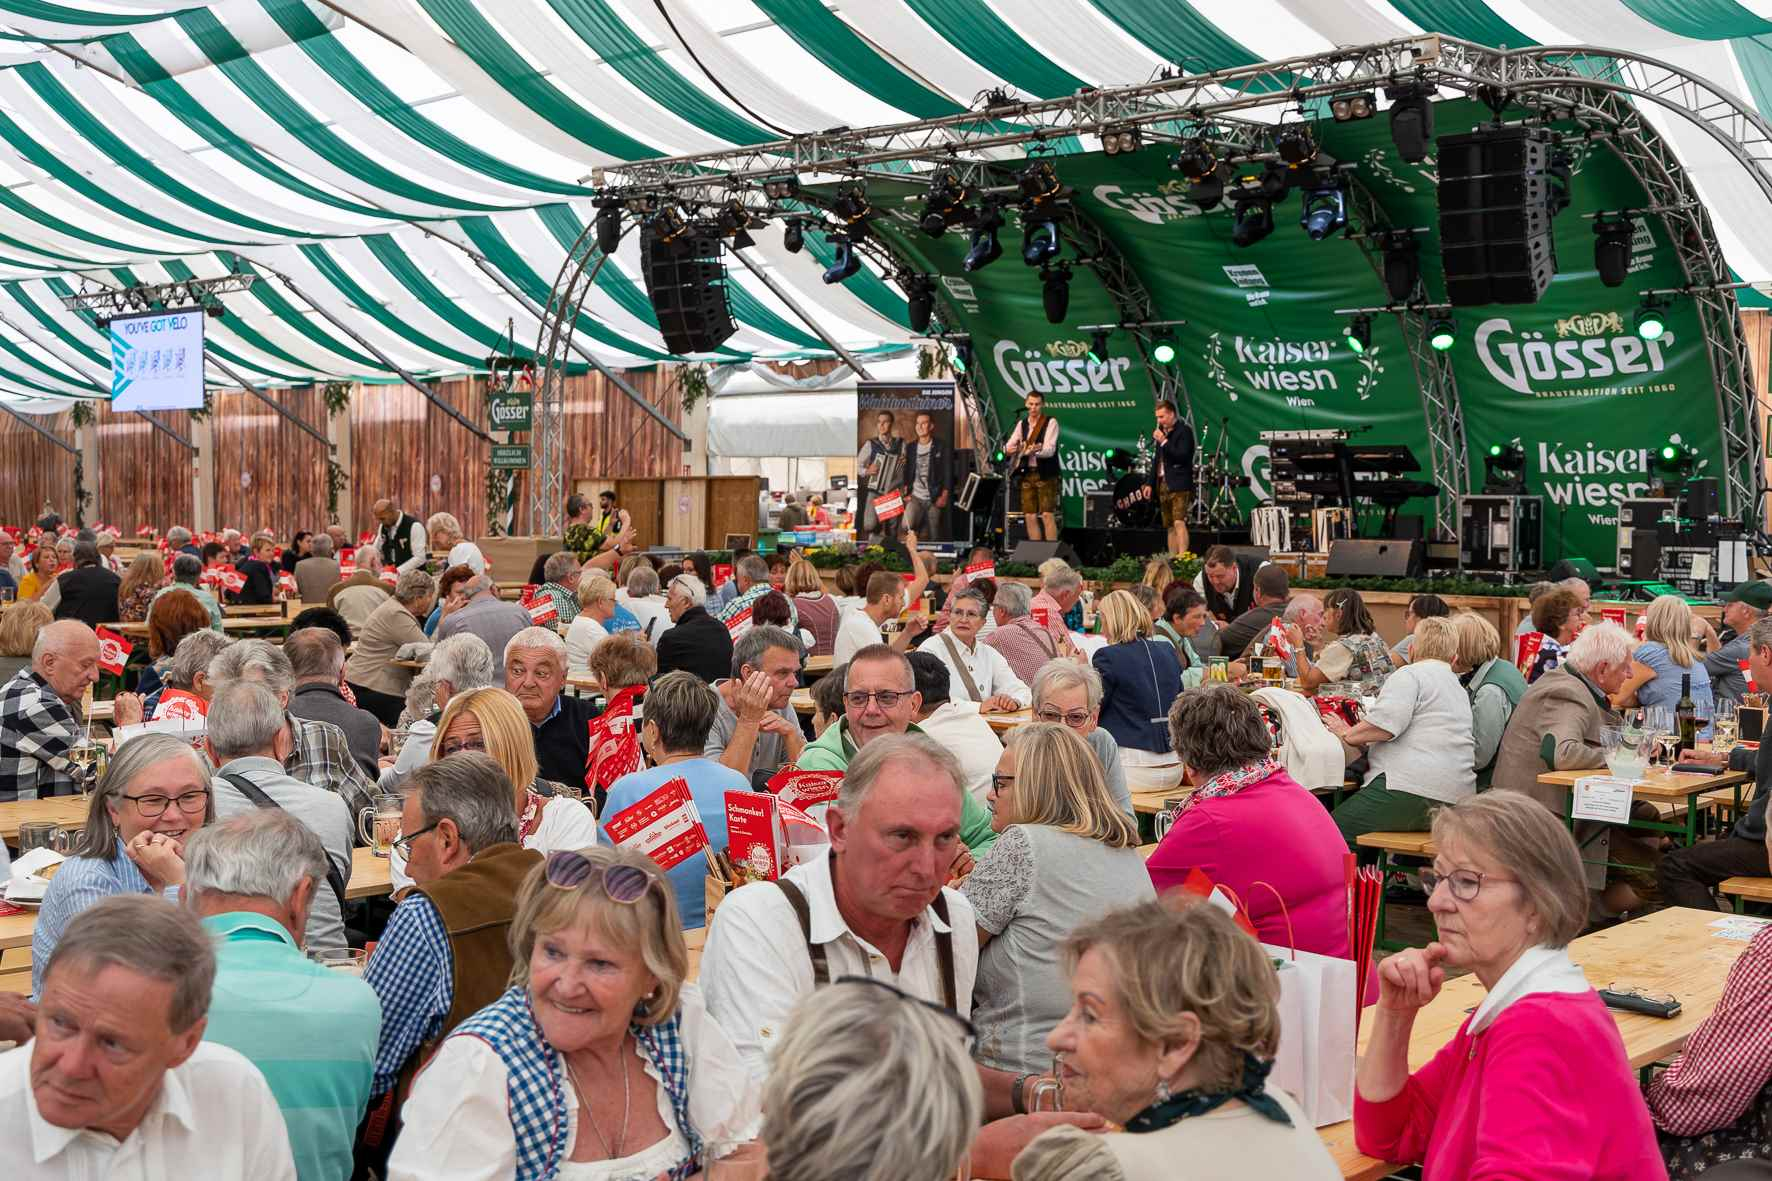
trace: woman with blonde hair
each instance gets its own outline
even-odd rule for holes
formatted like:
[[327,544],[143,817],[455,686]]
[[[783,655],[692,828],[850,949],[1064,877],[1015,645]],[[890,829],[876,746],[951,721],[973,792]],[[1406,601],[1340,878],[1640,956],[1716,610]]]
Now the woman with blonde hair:
[[833,652],[840,610],[837,600],[824,591],[822,579],[817,568],[804,558],[796,556],[788,568],[783,587],[786,594],[791,597],[801,627],[811,633],[814,642],[806,655],[830,656]]
[[1103,691],[1100,707],[1100,725],[1111,733],[1119,747],[1131,792],[1171,789],[1180,782],[1181,766],[1173,751],[1167,721],[1168,709],[1183,687],[1179,658],[1171,645],[1152,641],[1153,625],[1149,611],[1129,591],[1113,591],[1102,600],[1097,610],[1106,645],[1092,654],[1091,663],[1102,679]]
[[980,1035],[975,1057],[988,1068],[1027,1074],[1044,1073],[1051,1063],[1043,1043],[1069,1004],[1059,961],[1059,944],[1070,930],[1128,902],[1156,896],[1139,852],[1137,826],[1110,796],[1101,768],[1088,743],[1063,724],[1033,723],[1012,731],[987,795],[998,840],[980,859],[962,888],[976,913],[981,950],[971,1013]]
[[439,512],[431,515],[426,522],[427,546],[428,550],[447,552],[465,540],[462,527],[456,517],[447,512]]
[[118,617],[120,622],[144,622],[156,593],[166,580],[163,564],[157,552],[150,550],[139,551],[121,579],[118,591]]
[[49,608],[35,600],[24,600],[6,604],[0,611],[0,680],[9,679],[22,669],[30,667],[32,653],[37,633],[53,621],[53,615]]
[[689,964],[673,893],[655,862],[635,850],[604,847],[554,851],[524,879],[510,931],[513,965],[510,988],[457,1027],[418,1076],[402,1114],[405,1124],[389,1162],[389,1181],[499,1177],[526,1180],[703,1176],[716,1158],[755,1159],[761,1116],[759,1093],[730,1039],[708,1014],[697,986],[688,982]]
[[1527,684],[1519,670],[1510,660],[1502,659],[1500,633],[1488,620],[1472,612],[1463,612],[1453,618],[1457,639],[1457,655],[1451,665],[1465,687],[1471,702],[1477,790],[1482,792],[1490,786],[1501,741],[1513,712],[1526,692]]
[[1291,1096],[1266,1081],[1280,1038],[1278,978],[1261,947],[1215,906],[1178,900],[1129,906],[1079,927],[1062,945],[1072,999],[1069,1011],[1047,1040],[1059,1063],[1060,1104],[1065,1110],[1094,1112],[1125,1130],[1101,1135],[1072,1126],[1055,1127],[1033,1140],[1013,1162],[1013,1181],[1236,1181],[1246,1178],[1284,1178],[1288,1181],[1332,1181],[1341,1174],[1320,1137]]
[[1167,556],[1159,556],[1148,561],[1144,569],[1141,584],[1150,587],[1160,599],[1174,580],[1173,567]]
[[[1692,698],[1702,718],[1709,718],[1714,701],[1708,672],[1693,640],[1694,625],[1691,608],[1681,596],[1661,595],[1651,602],[1645,614],[1644,641],[1632,652],[1631,675],[1610,700],[1614,710],[1636,706],[1673,708],[1685,694]],[[1689,694],[1682,686],[1689,683]]]
[[577,598],[580,610],[569,626],[565,638],[567,650],[569,675],[584,675],[588,670],[592,652],[611,634],[608,625],[615,615],[617,587],[603,572],[586,569],[577,583]]

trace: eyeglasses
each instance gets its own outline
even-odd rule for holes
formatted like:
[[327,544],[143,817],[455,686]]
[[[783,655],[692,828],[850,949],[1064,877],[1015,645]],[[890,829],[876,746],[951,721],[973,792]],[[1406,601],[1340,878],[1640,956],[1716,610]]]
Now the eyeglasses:
[[984,614],[976,610],[958,609],[951,609],[949,615],[951,620],[983,620]]
[[451,756],[465,751],[485,752],[487,748],[483,737],[461,740],[445,739],[440,748],[443,757]]
[[881,690],[872,692],[862,691],[849,691],[844,694],[844,700],[849,708],[857,710],[865,709],[871,700],[875,701],[882,710],[890,710],[896,707],[901,700],[910,696],[912,691]]
[[1079,729],[1089,722],[1091,715],[1090,711],[1078,710],[1062,712],[1053,707],[1042,707],[1037,714],[1039,720],[1048,723],[1061,723],[1073,729]]
[[1016,778],[1014,774],[1004,774],[993,772],[991,776],[992,791],[999,796],[1003,795],[1013,788]]
[[1484,884],[1491,882],[1514,882],[1518,879],[1463,870],[1457,870],[1443,875],[1431,869],[1422,869],[1419,876],[1424,889],[1431,896],[1440,882],[1445,881],[1454,900],[1468,902],[1475,900]]
[[845,975],[835,978],[833,985],[856,984],[879,988],[902,1000],[911,1002],[945,1017],[956,1023],[962,1031],[969,1054],[977,1043],[977,1029],[971,1021],[954,1010],[914,995],[884,980],[862,975]]
[[601,867],[583,854],[573,850],[558,850],[548,854],[544,864],[546,878],[550,886],[565,889],[578,889],[595,876],[599,877],[603,891],[611,901],[625,905],[637,904],[645,895],[658,876],[640,867],[622,864]]
[[1606,986],[1603,991],[1614,995],[1633,998],[1659,1005],[1670,1005],[1679,1003],[1677,998],[1671,994],[1646,991],[1640,987],[1614,982]]
[[393,848],[397,850],[403,860],[410,860],[412,846],[416,839],[434,830],[439,826],[436,822],[410,834],[401,836],[390,842]]
[[151,794],[140,796],[132,796],[125,794],[123,798],[134,802],[143,818],[155,818],[161,816],[171,804],[176,804],[180,812],[189,815],[196,815],[205,812],[210,792],[206,789],[201,789],[171,797],[161,794]]

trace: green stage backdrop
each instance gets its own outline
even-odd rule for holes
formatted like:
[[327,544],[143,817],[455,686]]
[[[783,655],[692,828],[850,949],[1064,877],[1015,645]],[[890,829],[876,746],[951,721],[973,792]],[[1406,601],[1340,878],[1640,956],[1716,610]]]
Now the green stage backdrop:
[[[1176,330],[1177,364],[1208,449],[1228,421],[1228,456],[1252,481],[1241,502],[1245,510],[1267,493],[1267,463],[1260,431],[1337,427],[1361,430],[1360,441],[1409,445],[1431,480],[1424,415],[1415,376],[1394,317],[1375,319],[1372,350],[1357,356],[1342,343],[1347,320],[1334,309],[1384,303],[1383,285],[1355,242],[1337,237],[1313,243],[1298,225],[1302,199],[1295,194],[1275,206],[1276,232],[1248,249],[1233,245],[1229,207],[1203,212],[1186,200],[1186,183],[1167,165],[1171,148],[1156,144],[1132,155],[1079,154],[1058,160],[1059,177],[1075,190],[1074,200],[1136,267],[1163,318],[1187,321]],[[1697,447],[1711,468],[1720,454],[1719,408],[1695,312],[1688,300],[1669,308],[1665,337],[1644,343],[1630,329],[1639,289],[1678,286],[1683,278],[1660,222],[1639,224],[1628,283],[1607,289],[1594,273],[1590,211],[1645,205],[1643,190],[1605,148],[1577,151],[1572,205],[1554,221],[1560,271],[1541,302],[1462,310],[1452,356],[1470,444],[1473,491],[1479,491],[1488,445],[1517,439],[1526,447],[1528,490],[1546,498],[1546,559],[1578,554],[1611,565],[1618,502],[1646,492],[1651,457],[1670,436]],[[1103,452],[1132,445],[1151,425],[1152,388],[1127,333],[1116,333],[1104,363],[1087,360],[1088,335],[1077,326],[1115,319],[1113,303],[1087,266],[1077,266],[1065,325],[1047,324],[1036,270],[1021,263],[1019,223],[1011,210],[1001,260],[963,275],[964,232],[931,239],[915,228],[916,190],[873,186],[869,195],[886,214],[875,226],[941,279],[955,300],[1005,431],[1028,390],[1039,389],[1062,422],[1067,520],[1080,524],[1082,492],[1106,485]],[[1437,227],[1433,161],[1411,166],[1396,156],[1384,117],[1355,124],[1318,123],[1326,152],[1358,165],[1356,174],[1396,226]],[[1440,134],[1464,132],[1488,113],[1461,99],[1437,104]],[[1422,236],[1424,276],[1434,298],[1443,295],[1436,231]],[[1420,500],[1403,511],[1428,512]]]

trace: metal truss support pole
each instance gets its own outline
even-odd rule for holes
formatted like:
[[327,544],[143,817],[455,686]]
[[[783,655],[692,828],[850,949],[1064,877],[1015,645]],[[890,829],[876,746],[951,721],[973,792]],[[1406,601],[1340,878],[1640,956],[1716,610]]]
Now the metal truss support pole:
[[209,356],[208,362],[278,414],[295,425],[299,429],[325,446],[330,454],[332,446],[331,440],[324,434],[278,403],[229,365],[213,356]]
[[34,421],[29,417],[15,410],[11,406],[0,404],[0,408],[12,417],[53,445],[73,455],[77,455],[79,451],[76,447]]
[[180,434],[168,426],[162,423],[147,412],[138,411],[136,415],[156,430],[164,434],[178,444],[191,452],[197,452],[197,446],[188,438]]
[[766,273],[765,269],[740,250],[735,247],[730,252],[773,293],[862,379],[871,380],[871,375],[863,363],[833,338],[825,330],[786,289]]

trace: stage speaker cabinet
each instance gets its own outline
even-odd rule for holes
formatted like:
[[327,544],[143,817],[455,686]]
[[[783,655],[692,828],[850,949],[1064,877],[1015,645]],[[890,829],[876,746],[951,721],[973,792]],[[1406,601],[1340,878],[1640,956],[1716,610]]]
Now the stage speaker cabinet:
[[650,230],[641,232],[642,275],[668,351],[680,354],[712,351],[734,334],[736,327],[729,306],[720,238],[689,232],[669,243],[661,243]]
[[1638,568],[1634,559],[1634,532],[1641,529],[1655,535],[1663,517],[1675,514],[1678,502],[1670,498],[1648,498],[1622,501],[1618,515],[1615,569],[1620,579],[1645,580],[1657,577],[1659,570],[1659,546],[1654,549],[1655,561],[1653,567]]
[[1411,578],[1423,576],[1425,569],[1425,546],[1421,540],[1340,539],[1332,543],[1327,560],[1326,577],[1351,577]]
[[1041,563],[1055,557],[1061,558],[1074,567],[1082,565],[1074,547],[1065,541],[1023,540],[1016,545],[1006,560],[1011,563],[1023,563],[1037,567]]
[[1437,140],[1439,230],[1448,301],[1455,307],[1537,303],[1558,269],[1549,212],[1551,144],[1543,129],[1514,126],[1441,137]]
[[1537,496],[1465,495],[1459,497],[1459,567],[1461,571],[1510,574],[1539,569],[1542,561],[1542,498]]
[[1111,491],[1085,493],[1084,498],[1084,523],[1086,528],[1105,530],[1111,527],[1114,510],[1113,495]]

